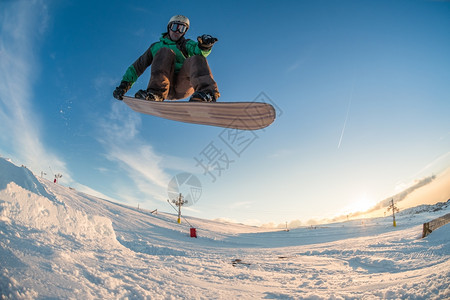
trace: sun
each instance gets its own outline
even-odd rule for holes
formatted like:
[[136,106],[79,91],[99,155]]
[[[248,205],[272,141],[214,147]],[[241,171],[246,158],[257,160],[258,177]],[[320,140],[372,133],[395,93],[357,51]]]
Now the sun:
[[365,195],[359,197],[355,202],[350,205],[350,207],[349,211],[352,213],[359,212],[365,212],[375,206],[376,202],[369,197],[368,198],[367,194],[363,194]]

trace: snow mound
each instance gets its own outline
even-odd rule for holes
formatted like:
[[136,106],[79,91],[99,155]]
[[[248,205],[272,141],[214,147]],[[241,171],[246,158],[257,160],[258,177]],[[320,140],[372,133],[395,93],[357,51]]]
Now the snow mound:
[[3,159],[0,159],[0,220],[9,224],[13,223],[29,230],[34,229],[34,230],[43,231],[47,234],[54,234],[70,236],[75,239],[102,240],[109,240],[109,243],[118,244],[112,224],[111,220],[107,218],[95,215],[90,215],[70,207],[63,202],[58,201],[55,196],[48,193],[45,188],[33,174],[26,167],[18,167]]
[[55,233],[73,236],[78,239],[82,238],[87,239],[109,238],[115,240],[115,234],[110,220],[104,217],[88,215],[87,214],[73,209],[62,204],[58,204],[45,197],[38,195],[20,187],[16,183],[12,182],[7,185],[6,189],[0,191],[0,220],[10,223],[12,222],[30,229],[34,229],[51,233]]
[[14,222],[29,229],[34,229],[47,232],[68,235],[78,239],[102,239],[109,238],[111,241],[116,239],[115,233],[110,220],[104,217],[88,215],[86,213],[73,209],[62,204],[58,204],[42,196],[33,193],[20,187],[11,181],[4,190],[0,191],[0,220],[9,223]]
[[45,189],[42,185],[33,174],[33,173],[24,166],[18,167],[8,160],[0,157],[0,190],[5,189],[10,182],[14,182],[15,184],[32,193],[43,196],[49,198],[53,198]]

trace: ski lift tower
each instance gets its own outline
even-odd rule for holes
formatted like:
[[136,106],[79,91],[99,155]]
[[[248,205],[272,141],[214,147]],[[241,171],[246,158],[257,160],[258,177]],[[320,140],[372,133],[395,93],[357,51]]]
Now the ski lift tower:
[[395,212],[399,213],[399,210],[397,206],[395,206],[394,201],[392,198],[391,203],[390,205],[389,205],[387,210],[389,211],[392,210],[393,220],[393,226],[396,227]]
[[174,205],[178,207],[178,217],[177,221],[180,225],[181,221],[181,207],[185,204],[189,202],[186,200],[184,200],[184,198],[181,193],[180,193],[177,199],[173,199],[172,202]]
[[58,183],[59,179],[63,177],[63,175],[59,173],[57,174],[55,174],[55,176],[54,183]]

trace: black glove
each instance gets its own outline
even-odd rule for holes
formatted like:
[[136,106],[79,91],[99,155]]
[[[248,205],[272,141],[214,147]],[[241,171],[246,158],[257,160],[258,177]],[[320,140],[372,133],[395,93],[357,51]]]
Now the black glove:
[[131,88],[131,84],[130,83],[125,81],[121,81],[120,85],[117,87],[116,88],[113,93],[113,97],[117,99],[118,100],[123,100],[123,97],[127,91]]
[[219,40],[218,39],[210,35],[206,34],[203,35],[198,37],[197,38],[199,44],[199,48],[203,50],[207,50],[211,49],[214,44],[215,43]]

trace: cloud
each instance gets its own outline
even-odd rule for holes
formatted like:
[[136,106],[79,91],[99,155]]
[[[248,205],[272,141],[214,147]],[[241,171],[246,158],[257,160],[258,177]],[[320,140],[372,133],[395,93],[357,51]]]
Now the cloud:
[[425,173],[430,173],[431,170],[434,173],[440,172],[444,169],[448,167],[450,164],[450,151],[447,152],[441,155],[428,164],[422,169],[413,175],[413,177],[421,176]]
[[97,135],[97,139],[103,146],[105,150],[105,156],[109,160],[117,163],[119,167],[133,182],[135,186],[135,191],[130,193],[130,188],[116,186],[116,190],[121,190],[125,199],[135,202],[140,199],[146,199],[150,198],[166,202],[167,188],[171,178],[167,171],[167,169],[188,171],[182,168],[192,165],[192,163],[188,164],[184,159],[175,157],[167,156],[157,153],[151,144],[143,140],[140,136],[140,128],[142,124],[140,115],[127,108],[123,103],[116,101],[111,106],[110,113],[104,118],[99,120],[99,132]]
[[107,156],[112,160],[115,160],[125,165],[130,177],[132,177],[136,183],[139,183],[141,178],[143,178],[145,182],[150,182],[159,187],[166,188],[170,179],[161,166],[162,158],[155,153],[150,145],[142,145],[133,144],[129,145],[112,146]]
[[70,182],[71,178],[64,162],[42,144],[42,135],[41,131],[42,121],[39,117],[38,110],[35,105],[36,101],[32,94],[32,87],[39,70],[39,65],[35,55],[41,38],[48,26],[49,17],[46,5],[41,1],[13,1],[2,3],[0,7],[0,111],[1,124],[0,129],[0,148],[4,155],[9,156],[22,164],[26,164],[30,169],[37,173],[43,170],[48,170],[50,164],[55,171],[64,173],[63,181]]
[[236,209],[246,209],[250,208],[254,205],[255,201],[240,201],[242,202],[237,202],[233,203],[228,207],[233,210]]
[[302,65],[304,64],[304,59],[302,59],[295,61],[295,62],[288,66],[287,71],[288,72],[292,72],[296,70]]

